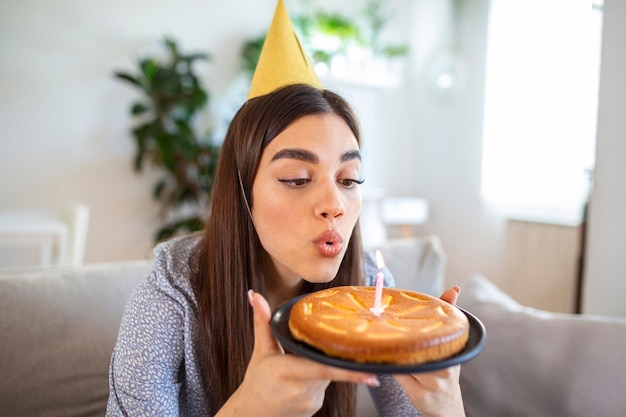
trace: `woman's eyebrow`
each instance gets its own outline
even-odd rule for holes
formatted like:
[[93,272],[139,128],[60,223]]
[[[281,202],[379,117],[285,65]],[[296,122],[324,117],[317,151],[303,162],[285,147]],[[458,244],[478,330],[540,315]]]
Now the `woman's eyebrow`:
[[[318,163],[319,159],[316,154],[307,150],[296,148],[287,148],[279,151],[272,157],[272,161],[280,159],[294,159],[312,163]],[[344,153],[340,156],[340,162],[345,162],[356,159],[360,161],[361,157],[359,150],[351,150]]]
[[361,160],[361,156],[359,151],[355,149],[356,150],[352,150],[348,151],[341,155],[340,162],[345,162],[356,159]]
[[318,157],[313,153],[309,151],[303,149],[291,148],[287,148],[279,151],[272,157],[272,161],[280,159],[295,159],[305,161],[305,162],[316,163],[319,161]]

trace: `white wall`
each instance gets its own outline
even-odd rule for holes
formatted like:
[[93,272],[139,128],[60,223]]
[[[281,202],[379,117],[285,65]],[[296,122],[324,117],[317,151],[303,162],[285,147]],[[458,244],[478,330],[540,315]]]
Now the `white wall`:
[[384,116],[389,138],[384,154],[386,166],[385,183],[392,194],[404,196],[416,195],[426,197],[430,204],[430,218],[427,224],[416,229],[421,234],[436,234],[441,237],[448,259],[446,274],[448,284],[461,283],[472,273],[480,272],[501,284],[504,267],[504,221],[484,207],[480,196],[484,76],[486,47],[488,4],[487,0],[468,0],[458,3],[462,5],[460,27],[458,34],[458,52],[465,69],[465,82],[453,97],[441,96],[433,86],[430,74],[436,55],[445,49],[451,29],[446,1],[425,0],[412,3],[412,55],[407,79],[408,87],[388,93],[388,103],[397,103],[395,107],[388,106]]
[[598,129],[596,153],[596,167],[594,175],[594,186],[589,213],[589,221],[583,301],[583,311],[587,313],[626,316],[626,304],[623,300],[626,293],[626,257],[624,251],[626,247],[626,165],[624,161],[626,154],[624,103],[626,103],[626,56],[624,52],[624,43],[626,39],[626,3],[618,0],[605,0],[604,14],[602,61]]

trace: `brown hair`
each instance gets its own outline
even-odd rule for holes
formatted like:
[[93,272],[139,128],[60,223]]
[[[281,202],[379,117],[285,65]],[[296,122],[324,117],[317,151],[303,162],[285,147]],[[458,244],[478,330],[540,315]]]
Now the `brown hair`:
[[[254,227],[249,209],[252,205],[251,190],[263,149],[282,131],[293,122],[307,115],[335,113],[344,120],[360,144],[360,130],[356,116],[347,102],[335,93],[300,84],[285,87],[266,95],[251,99],[238,111],[230,125],[220,154],[211,202],[211,210],[197,257],[197,275],[191,280],[198,305],[198,332],[195,344],[198,356],[198,366],[203,372],[204,388],[212,413],[216,413],[240,385],[243,379],[254,346],[252,310],[246,297],[250,288],[265,295],[265,286],[260,265],[262,248]],[[322,284],[305,283],[302,293],[314,291],[333,286],[362,284],[363,260],[360,232],[357,222],[336,277],[330,283]],[[332,383],[327,390],[324,405],[316,415],[320,417],[353,417],[355,413],[355,385],[343,383]]]

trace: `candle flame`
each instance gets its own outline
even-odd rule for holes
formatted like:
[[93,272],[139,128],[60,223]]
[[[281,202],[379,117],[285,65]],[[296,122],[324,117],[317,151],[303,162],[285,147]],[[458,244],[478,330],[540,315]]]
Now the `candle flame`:
[[385,265],[383,257],[380,251],[378,250],[376,250],[376,259],[378,268],[380,269],[384,268]]

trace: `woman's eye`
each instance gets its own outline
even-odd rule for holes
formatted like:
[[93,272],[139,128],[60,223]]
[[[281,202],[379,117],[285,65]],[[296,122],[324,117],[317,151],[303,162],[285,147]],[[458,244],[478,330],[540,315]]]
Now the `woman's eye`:
[[339,183],[345,187],[347,188],[351,188],[355,186],[355,185],[359,185],[364,183],[364,181],[362,178],[361,180],[353,179],[347,178],[349,179],[343,179],[339,180]]
[[280,182],[289,186],[298,187],[298,186],[302,186],[306,184],[310,181],[310,179],[304,178],[297,178],[293,179],[279,179],[279,183]]

